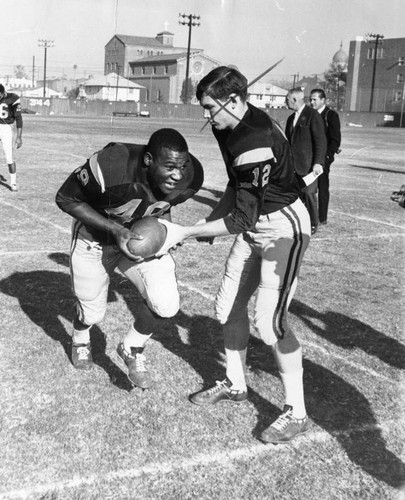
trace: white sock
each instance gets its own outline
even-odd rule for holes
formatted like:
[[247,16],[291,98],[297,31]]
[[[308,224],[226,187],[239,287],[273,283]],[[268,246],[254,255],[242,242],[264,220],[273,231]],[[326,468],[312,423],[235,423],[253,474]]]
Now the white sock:
[[10,183],[11,185],[16,184],[16,173],[10,173]]
[[74,329],[73,332],[73,342],[76,344],[86,344],[90,343],[90,326],[88,329],[82,330],[78,330]]
[[142,334],[135,330],[132,324],[123,340],[124,347],[127,352],[131,353],[131,347],[143,348],[149,339],[153,334],[146,335]]
[[246,358],[247,349],[239,350],[235,350],[225,349],[226,357],[226,373],[227,377],[232,383],[232,389],[240,391],[247,391],[245,376]]
[[304,398],[303,381],[303,369],[293,372],[284,373],[280,372],[281,379],[283,383],[285,392],[285,404],[289,405],[293,407],[293,416],[298,419],[303,419],[306,415],[306,411]]

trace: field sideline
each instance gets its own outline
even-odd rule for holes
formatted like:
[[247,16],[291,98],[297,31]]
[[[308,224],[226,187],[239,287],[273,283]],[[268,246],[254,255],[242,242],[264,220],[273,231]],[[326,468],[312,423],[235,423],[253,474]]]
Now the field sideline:
[[405,183],[405,130],[342,128],[342,152],[332,166],[330,222],[313,237],[304,262],[296,296],[291,305],[291,324],[303,344],[307,408],[311,423],[310,431],[289,445],[277,446],[261,444],[257,436],[278,414],[283,402],[281,383],[271,355],[252,329],[248,358],[249,401],[244,404],[200,408],[189,403],[188,395],[224,376],[220,329],[213,312],[213,303],[232,238],[218,238],[213,246],[189,241],[175,253],[182,301],[181,311],[148,344],[146,355],[156,385],[149,391],[131,390],[114,349],[136,311],[139,296],[118,273],[112,277],[107,316],[93,331],[96,367],[88,374],[74,371],[68,358],[73,300],[67,269],[71,219],[56,208],[54,194],[68,174],[94,152],[112,140],[145,143],[153,130],[170,125],[184,134],[192,152],[205,167],[205,184],[196,197],[173,211],[178,223],[191,223],[207,215],[220,196],[226,181],[225,169],[210,130],[200,131],[204,122],[130,118],[47,117],[28,115],[25,119],[23,146],[16,154],[20,192],[12,194],[7,188],[8,172],[1,154],[0,201],[3,231],[0,236],[0,335],[2,404],[0,410],[0,499],[225,499],[289,500],[404,499],[405,469],[404,436],[404,371],[405,365],[404,318],[405,210],[390,200],[390,193]]

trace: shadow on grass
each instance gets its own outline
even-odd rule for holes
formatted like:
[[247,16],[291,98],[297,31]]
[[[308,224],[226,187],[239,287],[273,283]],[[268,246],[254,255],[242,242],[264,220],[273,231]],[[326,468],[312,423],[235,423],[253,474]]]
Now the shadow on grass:
[[[369,402],[359,390],[328,369],[309,360],[304,359],[304,386],[307,412],[312,421],[331,435],[338,441],[352,462],[376,479],[396,488],[403,486],[405,479],[405,464],[387,448],[380,429],[372,410]],[[269,362],[270,348],[263,344],[261,340],[252,337],[250,341],[250,348],[252,352],[248,359],[253,370],[259,369],[278,377],[277,369],[274,362]],[[274,407],[256,394],[249,398],[256,406],[258,410],[258,421],[253,434],[257,437],[274,419],[271,414]]]
[[9,190],[11,190],[11,186],[7,183],[7,179],[2,175],[0,173],[0,186],[5,188]]
[[[388,450],[369,402],[361,392],[333,372],[308,360],[304,360],[304,382],[308,415],[316,424],[334,437],[346,452],[350,460],[376,479],[396,488],[401,486],[405,477],[405,467],[401,460]],[[200,375],[204,382],[203,386],[194,390],[197,391],[214,386],[216,381],[224,378],[222,327],[219,322],[207,316],[189,316],[181,311],[171,320],[165,320],[165,326],[160,333],[155,333],[154,338],[166,349],[185,361]],[[264,371],[275,377],[279,376],[271,348],[255,337],[251,335],[248,350],[248,363],[252,371]],[[249,400],[256,408],[259,417],[252,435],[258,439],[262,431],[269,426],[279,414],[280,410],[257,392],[249,388]],[[178,325],[188,331],[188,343],[186,344],[179,338]]]
[[[378,480],[395,487],[401,486],[405,473],[404,465],[386,446],[368,400],[353,386],[331,371],[308,360],[304,360],[304,379],[307,409],[310,418],[339,442],[352,462]],[[51,338],[60,343],[69,359],[71,338],[59,318],[63,317],[71,322],[74,302],[69,276],[66,272],[43,271],[32,271],[23,273],[15,273],[0,282],[0,292],[18,298],[22,311]],[[173,318],[164,322],[164,327],[154,337],[163,347],[188,363],[204,380],[204,387],[208,387],[224,377],[222,328],[217,321],[207,316],[189,316],[181,311]],[[102,331],[96,325],[92,330],[92,343],[95,363],[104,369],[114,385],[128,392],[132,388],[126,376],[106,354],[106,340]],[[248,359],[251,370],[260,370],[278,376],[271,349],[253,335],[250,340]],[[249,400],[257,409],[258,419],[253,435],[257,438],[279,413],[279,409],[255,391],[249,390]],[[136,313],[136,308],[141,298],[130,283],[117,274],[113,274],[110,287],[109,302],[115,300],[115,293],[122,295],[132,313]],[[318,317],[316,311],[301,303],[293,302],[291,310],[309,322],[311,318]],[[64,254],[51,254],[51,258],[60,265],[68,265],[68,256]],[[325,332],[335,327],[336,315],[332,313],[325,318]],[[188,343],[184,343],[179,336],[178,325],[188,330]],[[339,320],[350,325],[351,319],[339,314]],[[321,335],[320,329],[311,323],[311,327]]]
[[[202,187],[197,195],[194,196],[193,199],[195,202],[206,205],[212,208],[217,205],[218,201],[221,197],[224,191],[220,191],[215,189],[210,188]],[[204,191],[211,193],[215,198],[214,199],[203,196],[200,194]]]
[[[73,317],[74,298],[72,294],[70,278],[68,274],[62,272],[48,271],[31,271],[22,273],[16,272],[0,282],[0,292],[18,298],[21,309],[31,321],[41,328],[51,339],[60,343],[66,354],[66,361],[70,364],[71,344],[71,337],[60,319],[62,317],[71,322]],[[105,370],[113,384],[122,390],[130,391],[132,387],[125,374],[119,368],[106,354],[106,339],[100,328],[95,325],[91,331],[91,338],[94,362]],[[69,257],[65,254],[52,254],[51,256],[55,262],[65,266],[69,266]],[[109,300],[115,300],[110,294]]]
[[[290,313],[294,314],[298,317],[316,334],[324,338],[334,344],[345,349],[359,348],[369,355],[374,356],[390,366],[399,369],[405,369],[405,345],[390,337],[376,330],[370,326],[356,319],[340,313],[332,311],[328,311],[324,314],[317,311],[309,306],[298,301],[293,301],[290,308]],[[322,328],[318,326],[320,320],[323,324]]]
[[382,168],[378,166],[376,167],[369,166],[365,166],[350,164],[349,166],[352,168],[357,168],[376,171],[382,172],[395,173],[403,173],[403,172],[400,168],[396,169]]

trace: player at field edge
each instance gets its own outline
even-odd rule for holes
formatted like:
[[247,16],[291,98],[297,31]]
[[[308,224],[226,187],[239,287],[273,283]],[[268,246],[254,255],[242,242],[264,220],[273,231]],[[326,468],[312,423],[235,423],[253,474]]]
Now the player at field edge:
[[338,113],[326,105],[326,96],[323,89],[313,89],[310,94],[310,104],[312,108],[318,111],[322,118],[324,123],[327,142],[327,147],[324,165],[322,174],[318,179],[318,201],[319,223],[323,225],[327,224],[327,219],[330,196],[329,187],[330,166],[334,161],[334,156],[340,152],[341,136],[341,130],[340,121]]
[[247,348],[250,332],[247,303],[256,291],[254,323],[264,343],[271,346],[281,377],[285,392],[285,402],[282,413],[261,435],[261,441],[275,443],[287,442],[307,430],[309,424],[304,401],[302,351],[300,344],[287,322],[288,308],[296,288],[301,263],[310,239],[311,228],[309,214],[299,196],[299,186],[294,171],[292,154],[289,143],[280,126],[264,112],[247,102],[247,79],[234,67],[221,66],[213,70],[199,82],[196,95],[211,126],[223,157],[229,179],[223,195],[208,217],[189,227],[168,224],[168,236],[162,251],[174,244],[187,238],[196,237],[199,241],[232,234],[236,236],[228,257],[225,270],[215,304],[217,318],[222,325],[226,358],[226,377],[213,387],[191,395],[191,402],[200,405],[212,405],[222,401],[240,403],[248,398],[245,372]]
[[171,219],[171,208],[194,196],[203,183],[203,170],[199,161],[190,153],[185,139],[178,131],[168,128],[158,130],[152,134],[147,145],[123,143],[110,143],[100,151],[95,153],[69,176],[56,194],[56,202],[59,208],[73,217],[70,265],[73,290],[76,297],[76,305],[73,323],[71,362],[75,368],[90,369],[93,364],[90,340],[90,327],[102,320],[106,312],[110,275],[116,268],[129,279],[139,291],[143,300],[127,333],[117,347],[118,354],[128,368],[128,378],[133,385],[146,389],[153,383],[145,362],[144,347],[161,320],[175,315],[179,308],[179,295],[175,273],[175,263],[170,253],[166,252],[157,258],[142,259],[131,254],[127,246],[130,239],[141,239],[140,235],[135,234],[128,229],[134,221],[145,216],[154,216],[166,221]]
[[20,97],[16,94],[6,92],[5,87],[0,83],[0,138],[8,167],[10,178],[10,190],[14,192],[18,191],[17,182],[16,165],[13,156],[13,125],[16,121],[16,130],[17,128],[15,143],[18,150],[22,145],[22,134],[23,122],[21,112],[21,104]]

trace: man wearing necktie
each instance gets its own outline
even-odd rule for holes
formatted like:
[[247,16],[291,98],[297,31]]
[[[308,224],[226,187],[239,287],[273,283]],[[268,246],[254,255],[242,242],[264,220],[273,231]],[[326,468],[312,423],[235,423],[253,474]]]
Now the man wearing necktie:
[[318,185],[316,177],[310,184],[306,185],[303,178],[312,172],[317,176],[322,172],[323,166],[325,161],[327,144],[323,121],[318,112],[305,104],[304,93],[301,88],[295,88],[288,91],[286,98],[286,103],[289,109],[295,111],[287,118],[286,131],[286,135],[290,143],[294,161],[294,168],[300,184],[300,196],[306,207],[310,215],[311,221],[311,230],[312,234],[316,233],[319,222],[317,192]]

